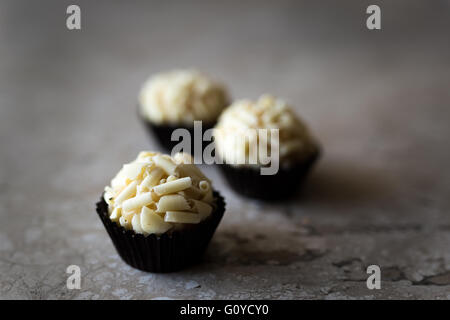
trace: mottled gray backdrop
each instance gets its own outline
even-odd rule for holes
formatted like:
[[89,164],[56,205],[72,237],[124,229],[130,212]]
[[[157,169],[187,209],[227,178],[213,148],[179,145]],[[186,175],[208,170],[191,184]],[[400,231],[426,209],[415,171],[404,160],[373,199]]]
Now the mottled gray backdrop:
[[[163,2],[111,1],[13,1],[0,2],[0,298],[50,299],[255,298],[311,299],[382,298],[450,298],[450,151],[450,1],[241,1]],[[181,67],[196,67],[227,83],[234,98],[254,98],[267,91],[291,101],[322,143],[325,153],[298,197],[290,203],[264,204],[244,199],[228,188],[214,166],[204,169],[227,199],[228,210],[201,264],[185,271],[168,275],[150,274],[131,269],[119,259],[93,208],[105,186],[124,162],[132,160],[140,150],[157,148],[136,118],[136,97],[140,85],[152,72]],[[365,28],[365,8],[374,2],[382,7],[382,31],[370,31]],[[68,31],[65,26],[66,7],[73,2],[82,6],[82,31]],[[367,290],[365,268],[373,263],[382,266],[382,290]],[[67,265],[80,265],[82,273],[81,291],[66,289]]]

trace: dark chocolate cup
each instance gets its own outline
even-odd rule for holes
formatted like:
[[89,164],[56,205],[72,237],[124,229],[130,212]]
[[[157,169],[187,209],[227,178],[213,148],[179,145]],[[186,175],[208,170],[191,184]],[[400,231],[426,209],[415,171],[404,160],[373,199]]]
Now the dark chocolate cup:
[[226,164],[219,165],[221,171],[228,183],[237,193],[247,197],[263,200],[272,201],[276,201],[285,200],[293,197],[296,193],[320,155],[319,149],[304,159],[288,167],[280,166],[279,171],[273,175],[260,175],[260,167],[240,166],[234,166]]
[[[160,144],[166,151],[171,152],[174,147],[182,141],[172,141],[171,138],[173,131],[179,128],[186,129],[189,131],[191,138],[191,154],[194,155],[194,126],[193,122],[191,126],[183,124],[176,125],[174,124],[155,124],[139,115],[147,130],[151,136],[155,136]],[[205,131],[214,127],[215,123],[210,123],[202,122],[202,138]],[[204,148],[212,142],[210,141],[204,141],[201,138],[201,145],[202,155]]]
[[215,204],[215,208],[210,216],[198,224],[192,225],[187,225],[184,229],[169,231],[161,235],[150,234],[146,237],[131,230],[127,230],[115,222],[111,221],[108,214],[108,206],[102,196],[100,200],[96,205],[96,210],[112,241],[118,253],[125,262],[131,266],[138,269],[149,272],[162,273],[177,271],[199,262],[224,214],[225,210],[225,203],[224,199],[218,192],[214,192]]

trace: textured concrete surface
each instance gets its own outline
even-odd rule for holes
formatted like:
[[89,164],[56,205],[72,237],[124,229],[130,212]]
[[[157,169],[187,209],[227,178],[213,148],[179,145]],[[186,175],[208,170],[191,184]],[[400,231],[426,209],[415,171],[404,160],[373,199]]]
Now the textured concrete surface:
[[[399,298],[403,299],[450,298],[450,174],[447,168],[450,161],[450,44],[450,6],[448,1],[396,1],[394,6],[382,1],[382,31],[370,32],[364,28],[366,1],[338,3],[263,2],[189,3],[167,5],[136,2],[132,5],[104,1],[82,2],[82,31],[65,30],[66,1],[2,1],[0,8],[0,218],[0,299],[137,299],[172,298],[217,299],[226,298],[353,299]],[[226,198],[229,207],[201,265],[175,274],[147,274],[130,268],[119,259],[93,208],[104,187],[124,162],[134,158],[139,150],[157,148],[136,119],[135,106],[138,87],[151,72],[192,65],[211,73],[228,84],[234,97],[254,97],[266,91],[285,97],[294,104],[323,144],[325,154],[295,201],[281,204],[265,204],[243,199],[227,187],[215,167],[203,168]],[[382,272],[382,290],[367,290],[365,268],[378,263]],[[66,266],[74,264],[82,268],[81,290],[66,289]]]

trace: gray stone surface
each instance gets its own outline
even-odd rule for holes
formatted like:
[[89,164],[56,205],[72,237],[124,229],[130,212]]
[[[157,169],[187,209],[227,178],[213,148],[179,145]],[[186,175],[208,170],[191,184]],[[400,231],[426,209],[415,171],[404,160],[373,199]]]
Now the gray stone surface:
[[[2,1],[0,5],[0,218],[0,299],[145,299],[168,298],[220,299],[224,298],[351,299],[399,298],[403,299],[450,298],[450,176],[449,172],[450,68],[450,7],[448,1],[395,1],[395,5],[382,1],[383,30],[371,33],[364,28],[366,2],[265,2],[241,2],[168,4],[137,2],[130,4],[102,1],[78,2],[82,9],[82,31],[65,30],[65,11],[68,1]],[[172,274],[148,274],[130,268],[119,259],[93,208],[104,187],[123,163],[135,157],[139,150],[157,148],[136,119],[136,94],[141,83],[154,71],[195,65],[227,83],[234,97],[255,97],[268,91],[291,101],[324,145],[324,154],[297,200],[281,204],[265,204],[243,199],[227,187],[215,167],[204,168],[228,202],[226,214],[200,266]],[[367,290],[365,268],[373,263],[382,266],[382,290]],[[82,273],[81,291],[66,289],[67,265],[80,265]]]

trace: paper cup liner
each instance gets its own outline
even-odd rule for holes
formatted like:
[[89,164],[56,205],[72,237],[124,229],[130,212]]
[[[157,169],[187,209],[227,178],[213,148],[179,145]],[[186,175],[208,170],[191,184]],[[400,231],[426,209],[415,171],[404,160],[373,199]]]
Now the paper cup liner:
[[284,200],[293,197],[296,193],[320,155],[320,151],[317,150],[304,160],[288,167],[284,167],[280,166],[279,171],[273,175],[261,175],[259,167],[241,166],[236,166],[225,164],[219,165],[222,172],[229,185],[239,194],[248,197],[263,200]]
[[[185,129],[189,131],[191,139],[191,154],[194,154],[194,123],[190,126],[185,124],[181,124],[177,125],[173,124],[155,124],[139,115],[150,136],[154,136],[162,147],[167,151],[171,152],[174,147],[182,141],[172,141],[171,138],[173,131],[179,128]],[[211,141],[203,141],[203,135],[205,131],[214,127],[215,123],[210,123],[202,122],[201,142],[201,146],[202,154],[206,146],[213,142]]]
[[225,202],[222,196],[218,192],[214,192],[214,198],[216,199],[215,208],[210,216],[198,224],[187,225],[183,228],[178,230],[169,231],[161,235],[150,234],[146,237],[131,230],[127,230],[115,222],[111,221],[108,214],[108,206],[102,196],[100,200],[96,205],[96,210],[114,245],[118,253],[125,262],[131,266],[138,269],[149,272],[161,273],[177,271],[199,262],[224,214],[225,208]]

